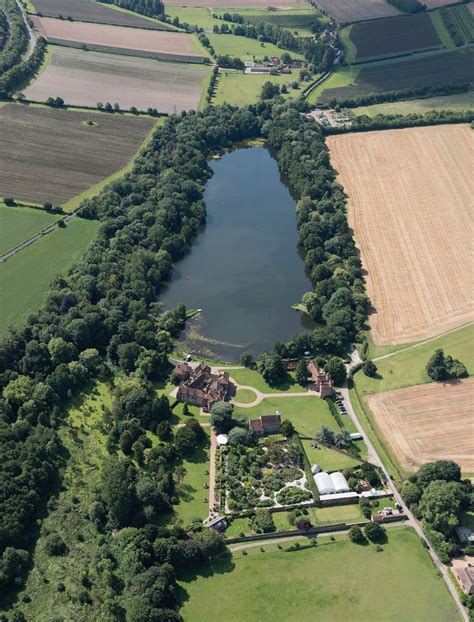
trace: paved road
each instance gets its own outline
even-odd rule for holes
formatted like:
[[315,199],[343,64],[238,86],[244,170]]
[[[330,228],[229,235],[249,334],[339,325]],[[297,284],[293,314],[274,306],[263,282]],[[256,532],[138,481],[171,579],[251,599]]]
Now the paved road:
[[[411,511],[404,502],[380,457],[362,427],[352,406],[349,391],[347,386],[340,390],[348,413],[357,429],[363,436],[369,452],[369,460],[380,467],[385,475],[388,484],[393,493],[395,499],[402,507],[404,512],[408,517],[408,524],[414,528],[419,537],[426,542],[426,537],[420,524]],[[449,576],[447,567],[441,562],[438,556],[430,545],[428,552],[433,562],[441,574],[455,602],[464,621],[469,622],[469,617]]]

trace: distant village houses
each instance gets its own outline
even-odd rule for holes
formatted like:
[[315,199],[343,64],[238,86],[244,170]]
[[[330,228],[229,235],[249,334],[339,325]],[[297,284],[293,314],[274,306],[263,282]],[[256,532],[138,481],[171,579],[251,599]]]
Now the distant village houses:
[[310,373],[312,381],[314,384],[315,389],[319,396],[323,399],[333,394],[333,380],[329,374],[319,369],[317,365],[312,361],[310,361],[307,366],[308,372]]
[[230,381],[229,374],[225,372],[213,374],[209,366],[201,364],[194,368],[186,363],[180,363],[174,368],[173,373],[178,377],[180,382],[176,398],[181,402],[184,402],[201,407],[204,411],[209,412],[213,404],[228,399],[234,386]]

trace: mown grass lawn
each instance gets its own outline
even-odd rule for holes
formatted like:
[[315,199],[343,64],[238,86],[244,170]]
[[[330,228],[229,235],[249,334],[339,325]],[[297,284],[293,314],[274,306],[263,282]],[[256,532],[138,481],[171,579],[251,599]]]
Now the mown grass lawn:
[[311,446],[315,444],[314,441],[307,439],[302,439],[302,443],[306,454],[311,465],[317,464],[323,469],[321,470],[329,471],[342,470],[356,466],[361,463],[357,460],[339,452],[320,445],[318,450],[317,448]]
[[359,394],[392,390],[426,383],[431,381],[426,372],[426,364],[437,348],[443,348],[446,354],[458,359],[464,363],[470,375],[474,374],[474,324],[440,337],[423,345],[395,354],[388,358],[376,361],[378,378],[368,378],[361,370],[353,377]]
[[[226,22],[212,17],[213,10],[203,7],[181,6],[170,6],[166,5],[166,15],[172,19],[178,17],[181,24],[187,23],[205,29],[212,29],[214,25],[220,26]],[[220,14],[221,10],[219,9],[218,13]]]
[[38,310],[41,304],[48,286],[55,275],[66,273],[72,264],[80,258],[96,235],[100,223],[79,218],[75,218],[63,229],[57,229],[21,251],[16,255],[0,266],[0,298],[2,302],[2,311],[0,315],[0,335],[4,334],[10,325],[17,327],[22,325],[29,314]]
[[237,390],[234,400],[241,403],[251,403],[257,398],[257,394],[250,390],[246,389],[239,389],[241,390]]
[[365,520],[358,504],[345,505],[319,508],[314,508],[313,511],[317,524],[328,524],[357,522]]
[[290,419],[298,432],[313,437],[316,432],[324,425],[325,425],[336,431],[340,430],[337,423],[332,415],[326,402],[315,396],[303,396],[301,397],[276,397],[266,398],[255,407],[247,408],[234,407],[234,415],[240,417],[247,419],[257,418],[263,415],[274,414],[276,410],[280,411],[282,420]]
[[461,619],[446,587],[416,535],[411,529],[402,527],[388,529],[388,543],[383,545],[383,552],[376,552],[374,546],[360,546],[352,544],[345,535],[332,542],[327,538],[318,538],[318,546],[292,552],[277,549],[276,545],[263,545],[264,552],[257,546],[247,549],[247,556],[237,551],[229,558],[215,563],[200,575],[189,574],[180,578],[183,604],[181,613],[185,622],[207,622],[211,620],[225,620],[229,622],[284,622],[291,620],[332,622],[346,620],[365,622],[369,620],[430,622],[436,620],[451,622]]
[[[187,470],[181,486],[180,500],[179,504],[174,505],[174,510],[177,517],[182,520],[185,526],[189,524],[195,518],[203,519],[207,517],[209,513],[208,500],[208,489],[203,486],[209,483],[209,441],[207,440],[200,445],[196,450],[193,455],[182,462],[182,466]],[[204,428],[209,435],[209,429]]]
[[0,202],[0,253],[4,253],[33,236],[44,228],[52,224],[61,217],[56,214],[50,214],[43,210],[24,207],[9,207]]
[[285,382],[275,387],[268,385],[259,373],[254,370],[246,368],[242,368],[240,369],[233,369],[227,370],[232,380],[233,379],[240,385],[252,387],[263,393],[280,393],[289,391],[294,392],[303,392],[306,390],[296,383],[295,379],[289,373]]

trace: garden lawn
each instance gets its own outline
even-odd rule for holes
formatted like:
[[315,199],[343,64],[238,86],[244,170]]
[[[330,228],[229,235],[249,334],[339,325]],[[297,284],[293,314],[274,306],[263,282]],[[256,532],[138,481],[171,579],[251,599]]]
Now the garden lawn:
[[248,518],[234,518],[224,534],[226,538],[230,538],[239,537],[241,533],[248,534],[253,533],[249,526],[248,522]]
[[330,472],[340,470],[351,468],[361,463],[357,460],[337,451],[320,445],[320,450],[310,446],[316,442],[308,439],[302,439],[302,443],[306,454],[308,458],[310,465],[316,464],[320,466],[322,470]]
[[[229,34],[209,34],[207,35],[217,55],[227,55],[239,57],[242,60],[251,60],[255,57],[262,60],[264,56],[275,56],[280,57],[287,51],[270,43],[265,43],[246,37]],[[290,54],[294,59],[303,59],[303,56],[291,51]]]
[[336,431],[340,431],[337,423],[332,415],[326,402],[315,396],[303,396],[301,397],[276,397],[266,398],[256,406],[251,408],[246,408],[234,407],[234,415],[240,418],[251,419],[260,417],[262,415],[274,414],[276,410],[280,411],[282,420],[291,420],[297,432],[313,437],[323,424]]
[[240,71],[233,70],[221,69],[219,73],[215,95],[212,100],[213,104],[220,104],[227,103],[232,105],[241,106],[248,104],[255,103],[259,100],[262,88],[266,82],[270,82],[279,86],[286,84],[288,88],[288,93],[285,97],[296,97],[301,93],[301,89],[294,89],[290,86],[293,82],[298,80],[299,70],[293,70],[291,74],[286,74],[274,76],[270,75],[255,75],[245,74]]
[[58,215],[50,214],[43,210],[23,207],[8,207],[0,202],[0,253],[4,253],[37,233],[42,229],[52,224],[59,219]]
[[343,523],[360,522],[365,520],[358,504],[350,504],[344,505],[319,508],[313,508],[313,510],[317,524],[332,524]]
[[369,378],[360,370],[353,378],[360,395],[368,393],[392,390],[426,383],[431,381],[426,372],[426,364],[437,348],[443,348],[446,355],[450,355],[464,363],[470,375],[474,374],[474,325],[470,325],[413,348],[399,352],[388,358],[376,361],[378,378]]
[[[203,443],[196,450],[193,455],[186,459],[182,463],[187,472],[183,480],[182,491],[180,495],[180,503],[173,506],[176,516],[183,521],[185,526],[192,522],[194,518],[204,519],[209,515],[208,496],[208,489],[203,486],[209,483],[209,452],[208,441]],[[207,434],[209,429],[204,428]]]
[[460,617],[446,587],[416,535],[410,528],[388,529],[388,542],[378,554],[372,546],[360,546],[352,544],[345,535],[332,542],[325,538],[318,539],[318,546],[292,552],[277,549],[276,545],[262,545],[264,552],[258,546],[247,549],[245,555],[236,550],[231,559],[225,558],[204,569],[203,576],[190,574],[181,578],[183,607],[180,612],[186,622],[205,622],[222,619],[228,622],[249,622],[256,619],[262,622],[283,622],[288,620],[317,621],[350,620],[354,622],[365,622],[369,620],[430,622],[437,619],[446,622],[459,621]]
[[[181,423],[185,423],[189,418],[193,416],[198,419],[199,423],[209,423],[209,418],[205,419],[199,416],[200,414],[200,410],[198,406],[188,405],[188,412],[191,413],[187,416],[183,414],[184,404],[180,402],[173,408],[172,412],[172,416],[170,420],[170,425],[175,425]],[[173,403],[174,399],[170,397],[170,405]]]
[[241,403],[251,403],[257,398],[257,394],[250,390],[246,389],[239,389],[241,390],[237,390],[234,400]]
[[[282,384],[277,387],[272,387],[266,383],[262,377],[257,371],[245,368],[240,369],[232,369],[228,370],[230,377],[236,381],[239,385],[250,386],[264,393],[280,393],[288,391],[295,392],[303,392],[306,390],[299,385],[298,385],[290,374],[287,374],[287,380]],[[225,370],[224,366],[222,369]]]
[[10,325],[17,327],[21,326],[29,314],[37,311],[40,307],[49,283],[57,274],[65,274],[73,263],[79,260],[91,242],[95,237],[100,223],[79,218],[75,218],[63,229],[56,229],[28,247],[24,249],[0,266],[0,298],[2,302],[2,310],[0,322],[0,335],[4,335]]

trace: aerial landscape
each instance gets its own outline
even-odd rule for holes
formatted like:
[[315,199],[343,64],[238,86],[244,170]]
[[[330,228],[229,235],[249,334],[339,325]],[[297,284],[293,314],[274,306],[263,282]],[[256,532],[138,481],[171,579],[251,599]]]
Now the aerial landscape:
[[0,0],[0,585],[0,622],[310,622],[467,622],[474,620],[474,175],[474,2],[453,0]]

